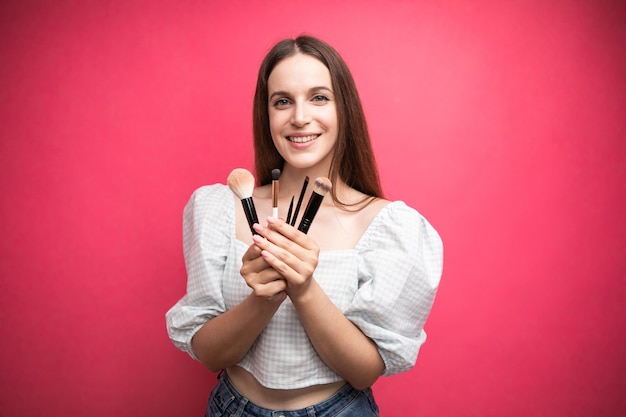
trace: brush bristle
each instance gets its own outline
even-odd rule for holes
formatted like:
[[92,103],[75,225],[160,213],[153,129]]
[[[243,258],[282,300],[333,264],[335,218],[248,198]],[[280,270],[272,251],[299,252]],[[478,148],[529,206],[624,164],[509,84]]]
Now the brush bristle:
[[279,180],[281,173],[280,169],[273,169],[271,172],[273,182]]
[[330,180],[328,178],[324,177],[317,177],[314,183],[314,187],[313,191],[322,196],[325,196],[328,191],[332,188],[332,184]]
[[229,175],[227,181],[229,187],[236,196],[240,199],[248,198],[251,197],[254,189],[255,181],[254,177],[248,170],[241,168],[235,168]]

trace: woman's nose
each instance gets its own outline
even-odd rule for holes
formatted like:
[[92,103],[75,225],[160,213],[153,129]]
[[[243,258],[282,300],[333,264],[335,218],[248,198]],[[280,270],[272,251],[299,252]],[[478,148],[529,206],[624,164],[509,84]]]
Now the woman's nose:
[[292,113],[291,123],[296,126],[301,127],[311,122],[311,116],[305,104],[296,104],[293,109],[293,115]]

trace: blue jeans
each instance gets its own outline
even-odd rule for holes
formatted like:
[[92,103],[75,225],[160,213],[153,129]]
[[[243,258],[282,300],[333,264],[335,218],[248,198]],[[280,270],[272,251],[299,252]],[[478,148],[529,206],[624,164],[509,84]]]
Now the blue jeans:
[[317,404],[302,409],[285,411],[266,409],[253,403],[236,390],[225,372],[222,372],[217,385],[211,393],[205,417],[318,417],[377,417],[379,413],[370,388],[360,391],[347,384],[341,388],[329,398]]

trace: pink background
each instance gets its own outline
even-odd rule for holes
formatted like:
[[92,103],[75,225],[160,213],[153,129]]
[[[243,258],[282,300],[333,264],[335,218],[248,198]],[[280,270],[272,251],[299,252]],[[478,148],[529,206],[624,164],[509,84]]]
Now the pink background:
[[185,291],[185,275],[181,248],[181,213],[189,195],[200,185],[224,181],[233,167],[251,167],[251,104],[257,68],[268,47],[282,38],[310,32],[334,44],[352,68],[366,110],[388,199],[402,199],[422,212],[442,234],[446,251],[444,278],[427,329],[429,338],[413,371],[378,381],[374,388],[384,416],[615,416],[626,413],[626,201],[626,58],[625,3],[616,1],[316,1],[54,1],[0,1],[0,356],[0,416],[201,416],[215,376],[174,348],[166,336],[164,313]]

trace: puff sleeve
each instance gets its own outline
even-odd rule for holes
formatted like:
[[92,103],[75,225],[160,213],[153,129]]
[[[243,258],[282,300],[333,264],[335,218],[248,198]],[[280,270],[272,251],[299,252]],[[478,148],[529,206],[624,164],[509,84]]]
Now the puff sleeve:
[[216,184],[196,189],[183,210],[183,247],[188,278],[186,294],[166,313],[166,323],[168,334],[174,345],[197,360],[191,346],[191,339],[203,324],[226,311],[222,288],[222,283],[228,250],[231,243],[231,236],[229,227],[233,211],[233,194],[227,187],[221,184]]
[[357,246],[359,267],[359,287],[350,305],[344,313],[361,331],[375,342],[385,364],[385,375],[392,375],[412,369],[416,361],[419,349],[426,339],[424,325],[431,310],[441,277],[443,265],[443,245],[439,235],[423,216],[402,202],[393,202],[380,212]]

